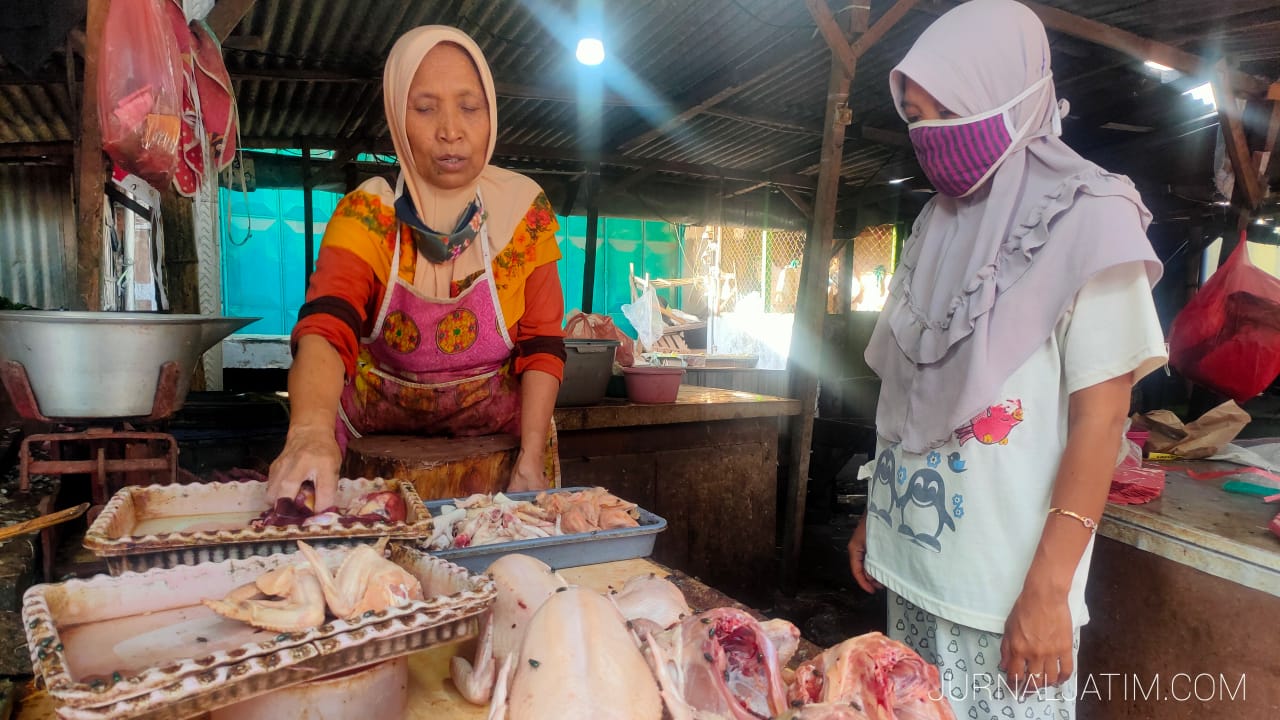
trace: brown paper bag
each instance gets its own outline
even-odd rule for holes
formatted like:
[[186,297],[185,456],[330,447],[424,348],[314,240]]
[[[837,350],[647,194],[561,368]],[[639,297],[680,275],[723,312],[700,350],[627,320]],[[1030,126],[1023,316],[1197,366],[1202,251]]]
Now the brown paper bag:
[[1132,419],[1134,425],[1151,431],[1146,447],[1149,452],[1173,455],[1187,459],[1201,459],[1211,457],[1232,441],[1251,420],[1250,416],[1233,401],[1228,401],[1206,413],[1195,421],[1184,425],[1175,414],[1167,410],[1160,410],[1141,415],[1135,414]]

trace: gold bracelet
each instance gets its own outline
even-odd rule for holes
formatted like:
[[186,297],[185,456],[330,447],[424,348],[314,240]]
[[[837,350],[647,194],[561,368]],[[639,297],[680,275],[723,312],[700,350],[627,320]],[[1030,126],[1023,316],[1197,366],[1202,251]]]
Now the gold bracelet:
[[1074,512],[1060,508],[1052,507],[1048,510],[1049,514],[1056,514],[1072,518],[1078,521],[1092,533],[1096,532],[1098,525],[1096,521],[1091,518],[1083,516]]

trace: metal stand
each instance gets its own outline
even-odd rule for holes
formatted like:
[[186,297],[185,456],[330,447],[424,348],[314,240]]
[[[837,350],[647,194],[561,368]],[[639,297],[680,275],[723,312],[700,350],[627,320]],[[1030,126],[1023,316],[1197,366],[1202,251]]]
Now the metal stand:
[[[128,418],[49,418],[41,411],[24,366],[14,360],[0,365],[0,379],[8,391],[16,410],[25,419],[56,425],[67,424],[84,427],[80,430],[30,435],[22,440],[19,453],[21,491],[29,490],[31,474],[56,475],[89,475],[92,506],[86,515],[87,521],[92,523],[112,494],[111,476],[123,476],[118,486],[149,484],[159,479],[164,484],[177,482],[178,452],[176,439],[169,433],[137,431]],[[178,404],[179,364],[171,361],[162,364],[150,415],[131,421],[140,423],[159,421],[172,415]],[[58,527],[41,530],[45,580],[51,582]],[[73,447],[88,448],[89,459],[63,460],[64,450]],[[32,443],[47,443],[51,460],[37,460],[32,457]],[[41,513],[51,512],[53,507],[41,507]],[[48,498],[50,506],[56,499]]]

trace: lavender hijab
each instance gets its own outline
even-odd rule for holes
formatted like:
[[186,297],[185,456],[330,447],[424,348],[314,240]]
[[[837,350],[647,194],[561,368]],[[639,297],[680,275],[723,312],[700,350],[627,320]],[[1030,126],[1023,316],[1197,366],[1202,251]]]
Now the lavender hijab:
[[[1034,118],[1031,129],[980,188],[964,199],[935,195],[915,221],[865,357],[882,381],[876,420],[879,436],[913,454],[944,444],[958,427],[995,402],[1003,384],[1049,337],[1079,290],[1098,272],[1126,262],[1144,261],[1153,286],[1163,271],[1144,233],[1151,217],[1129,179],[1105,171],[1068,148],[1057,135],[1060,112],[1051,80],[1044,91],[1033,94],[1009,111],[1014,128]],[[1012,0],[971,0],[946,13],[929,27],[890,75],[891,91],[901,114],[903,77],[910,77],[952,112],[965,117],[998,108],[1050,73],[1050,49],[1043,25],[1028,8]]]

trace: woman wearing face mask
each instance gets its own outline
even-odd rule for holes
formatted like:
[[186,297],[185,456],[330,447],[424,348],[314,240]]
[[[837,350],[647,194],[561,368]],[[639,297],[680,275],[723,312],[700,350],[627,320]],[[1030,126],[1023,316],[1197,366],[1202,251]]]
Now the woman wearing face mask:
[[564,365],[563,298],[556,267],[559,256],[554,212],[536,182],[490,165],[497,134],[494,83],[482,53],[470,37],[455,28],[428,25],[408,32],[394,45],[384,69],[384,108],[400,167],[395,189],[377,177],[342,199],[327,226],[313,276],[293,334],[294,360],[289,377],[291,419],[285,448],[270,470],[271,497],[293,497],[305,480],[315,482],[317,509],[332,506],[342,454],[350,437],[381,433],[458,436],[509,433],[520,437],[520,450],[508,490],[521,491],[544,488],[559,478],[551,416]]
[[1166,359],[1150,289],[1162,272],[1144,231],[1151,217],[1128,179],[1108,173],[1071,150],[1058,138],[1065,105],[1056,100],[1045,29],[1029,9],[1011,0],[972,0],[945,14],[927,29],[889,79],[921,166],[938,192],[917,218],[865,357],[883,381],[877,411],[878,453],[870,483],[868,511],[849,545],[854,576],[868,593],[881,584],[890,590],[888,632],[940,667],[945,691],[959,718],[1068,718],[1074,716],[1074,667],[1080,627],[1089,619],[1083,597],[1094,531],[1101,516],[1119,451],[1132,385]]

